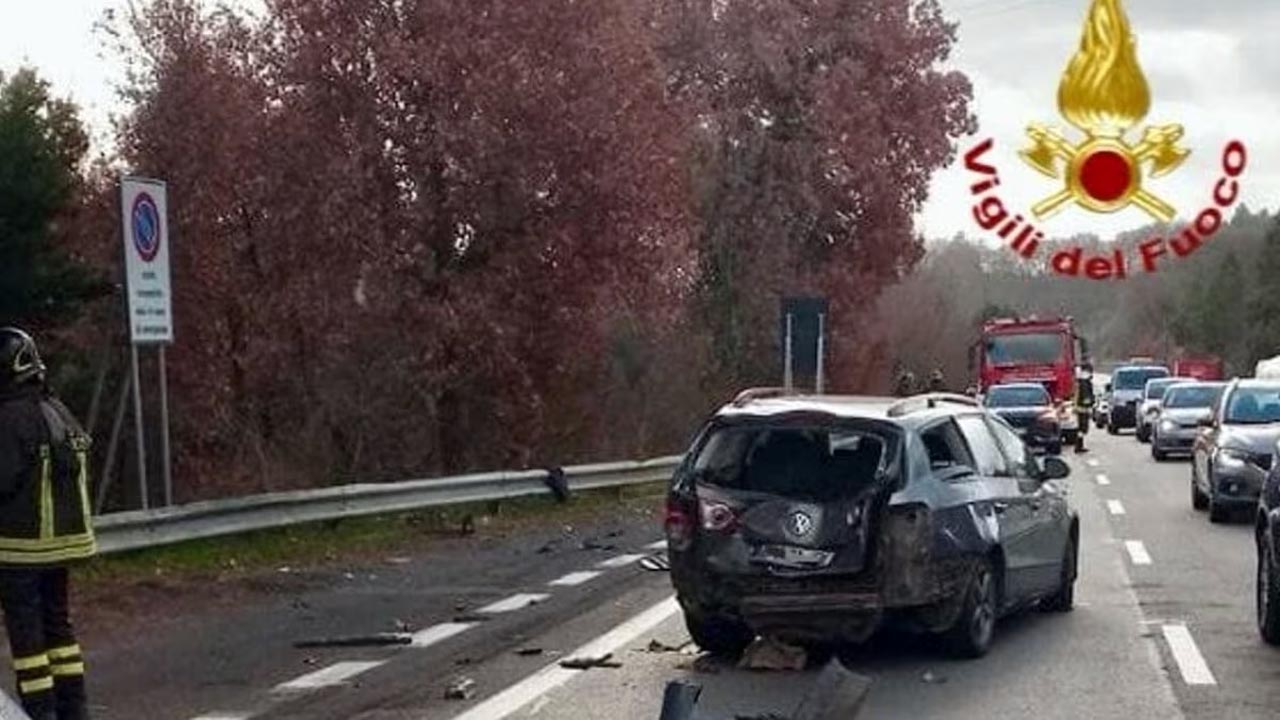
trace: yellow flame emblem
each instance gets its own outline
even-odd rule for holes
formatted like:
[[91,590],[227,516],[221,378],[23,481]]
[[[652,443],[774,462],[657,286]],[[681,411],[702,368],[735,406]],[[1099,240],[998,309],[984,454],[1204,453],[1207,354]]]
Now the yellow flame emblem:
[[1088,136],[1080,145],[1072,145],[1060,132],[1040,124],[1032,124],[1027,131],[1032,144],[1019,154],[1032,168],[1054,179],[1065,179],[1065,188],[1034,206],[1032,211],[1039,220],[1057,212],[1072,200],[1089,210],[1110,214],[1134,204],[1161,222],[1171,222],[1177,210],[1141,186],[1143,164],[1150,163],[1150,177],[1159,177],[1175,170],[1189,156],[1189,150],[1178,146],[1184,130],[1177,124],[1147,127],[1136,145],[1128,145],[1124,134],[1143,120],[1150,108],[1150,90],[1137,59],[1136,41],[1119,0],[1092,0],[1079,48],[1064,73],[1057,93],[1061,116]]

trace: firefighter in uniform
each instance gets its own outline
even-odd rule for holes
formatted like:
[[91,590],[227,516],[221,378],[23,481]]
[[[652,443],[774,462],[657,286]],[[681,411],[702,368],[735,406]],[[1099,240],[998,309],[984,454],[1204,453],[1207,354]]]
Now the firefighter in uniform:
[[1075,449],[1076,453],[1085,452],[1084,437],[1088,430],[1092,419],[1092,410],[1094,403],[1094,393],[1091,364],[1085,363],[1081,367],[1077,377],[1073,402],[1074,410],[1077,416],[1079,429]]
[[96,545],[90,518],[87,488],[89,438],[67,408],[47,391],[44,367],[33,339],[21,330],[0,327],[0,603],[10,644],[21,704],[33,720],[84,720],[88,718],[82,654],[70,624],[68,606],[68,564],[95,555]]

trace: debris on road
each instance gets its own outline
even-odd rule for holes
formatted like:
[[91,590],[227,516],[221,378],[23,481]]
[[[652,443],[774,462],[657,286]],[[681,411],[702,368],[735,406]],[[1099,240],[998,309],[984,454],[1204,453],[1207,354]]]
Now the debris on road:
[[445,691],[445,698],[453,700],[469,700],[475,696],[476,688],[476,683],[474,679],[467,677],[461,677],[450,684]]
[[942,684],[947,682],[947,678],[936,674],[931,671],[926,671],[921,677],[922,682],[930,684]]
[[672,646],[655,639],[651,639],[649,643],[642,652],[657,653],[677,653],[689,645],[691,641],[687,641],[677,646]]
[[860,714],[873,682],[869,677],[849,671],[837,660],[831,660],[822,670],[809,693],[801,701],[793,716],[795,720],[852,720]]
[[643,569],[651,571],[669,571],[670,567],[669,560],[664,553],[653,554],[640,559],[640,565]]
[[413,633],[417,628],[412,624],[399,619],[394,619],[392,623],[396,633]]
[[763,636],[756,639],[744,652],[738,666],[741,669],[765,671],[797,671],[804,670],[807,664],[807,653],[804,648],[787,644],[771,636]]
[[709,655],[702,655],[693,659],[680,662],[676,667],[677,669],[690,671],[703,674],[718,674],[721,669],[720,665],[716,662],[715,658]]
[[543,649],[536,647],[519,648],[515,653],[519,656],[535,656],[543,654]]
[[570,658],[563,660],[559,663],[560,667],[568,669],[576,669],[585,670],[595,668],[621,668],[623,664],[611,660],[613,653],[607,653],[596,657],[588,657]]
[[456,623],[465,623],[486,622],[491,620],[494,616],[475,613],[464,613],[454,616],[452,621]]
[[298,641],[294,643],[294,647],[299,649],[337,647],[371,647],[401,645],[406,645],[412,643],[412,635],[405,633],[378,633],[380,634],[325,638]]
[[580,542],[580,549],[586,551],[614,551],[618,549],[616,544],[611,544],[601,543],[593,539],[586,539]]

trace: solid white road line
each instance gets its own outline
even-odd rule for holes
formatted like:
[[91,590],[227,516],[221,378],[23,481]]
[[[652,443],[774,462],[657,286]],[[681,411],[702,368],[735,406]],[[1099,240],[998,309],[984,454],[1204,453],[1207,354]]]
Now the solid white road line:
[[1107,501],[1108,511],[1113,515],[1125,515],[1126,513],[1125,509],[1121,501],[1112,499]]
[[1164,625],[1163,634],[1176,661],[1184,681],[1187,685],[1217,685],[1216,680],[1199,650],[1188,628],[1184,625]]
[[418,648],[428,647],[455,636],[473,627],[477,623],[463,623],[447,622],[428,627],[413,634],[410,646]]
[[1105,474],[1098,474],[1096,477],[1097,484],[1101,486],[1107,486],[1111,484],[1109,477]]
[[578,572],[571,572],[547,584],[553,586],[576,586],[589,581],[601,575],[601,571],[582,571]]
[[645,556],[638,554],[625,554],[617,556],[601,562],[597,564],[597,568],[612,569],[619,568],[634,563]]
[[242,713],[240,714],[216,713],[214,714],[202,715],[192,719],[193,720],[248,720],[252,715]]
[[1099,461],[1095,458],[1091,458],[1086,460],[1086,464],[1090,467],[1096,467],[1100,465]]
[[645,546],[646,549],[653,550],[658,550],[658,551],[667,549],[668,543],[667,539],[663,539],[652,543]]
[[485,614],[499,614],[519,610],[546,600],[550,596],[546,594],[532,593],[519,593],[478,609],[477,612]]
[[1125,542],[1125,547],[1134,565],[1149,565],[1153,562],[1142,541],[1130,540]]
[[[452,720],[502,720],[531,702],[572,679],[583,671],[561,668],[558,663],[553,663],[505,690],[483,701],[468,711],[457,716]],[[677,613],[680,609],[673,596],[660,602],[571,653],[567,657],[597,657],[613,652],[664,622]]]
[[384,664],[385,661],[347,661],[338,663],[314,672],[299,677],[286,683],[276,686],[275,691],[282,692],[310,690],[342,684],[353,677]]

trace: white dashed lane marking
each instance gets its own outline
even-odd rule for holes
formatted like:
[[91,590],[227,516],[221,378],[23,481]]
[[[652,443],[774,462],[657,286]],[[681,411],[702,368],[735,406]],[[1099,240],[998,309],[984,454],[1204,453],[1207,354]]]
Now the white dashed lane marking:
[[1096,477],[1097,484],[1101,486],[1107,486],[1111,484],[1109,477],[1105,474],[1098,474]]
[[1108,500],[1107,503],[1108,511],[1113,515],[1125,515],[1126,512],[1124,507],[1120,500]]
[[299,677],[276,687],[276,692],[286,692],[310,690],[342,684],[356,676],[384,664],[385,661],[347,661],[338,663],[314,672]]
[[410,646],[418,648],[429,647],[461,633],[473,627],[476,623],[458,623],[450,622],[435,625],[424,629],[413,634]]
[[645,546],[646,549],[658,551],[662,550],[666,550],[668,544],[667,540],[663,539],[652,543]]
[[1098,460],[1094,458],[1089,458],[1091,459],[1086,460],[1086,464],[1090,467],[1096,467],[1100,464]]
[[597,568],[614,569],[629,565],[641,559],[644,555],[636,554],[624,554],[603,561],[597,564]]
[[478,609],[477,612],[485,614],[499,614],[519,610],[544,601],[551,596],[547,594],[533,593],[519,593]]
[[1130,540],[1124,542],[1125,548],[1129,555],[1131,560],[1134,565],[1150,565],[1152,562],[1151,558],[1147,551],[1143,542],[1135,540]]
[[1170,650],[1178,666],[1184,682],[1189,685],[1217,685],[1216,680],[1199,650],[1188,628],[1184,624],[1163,625],[1163,633]]
[[247,720],[252,716],[248,714],[220,713],[216,713],[214,714],[202,715],[192,719],[193,720]]
[[578,572],[571,572],[547,584],[553,586],[577,586],[589,581],[603,574],[598,571],[582,571]]

